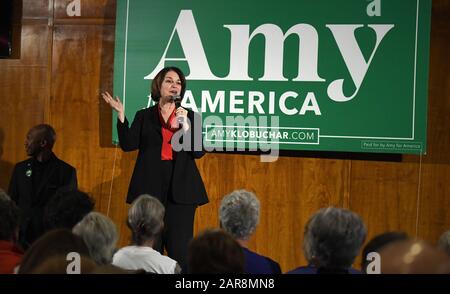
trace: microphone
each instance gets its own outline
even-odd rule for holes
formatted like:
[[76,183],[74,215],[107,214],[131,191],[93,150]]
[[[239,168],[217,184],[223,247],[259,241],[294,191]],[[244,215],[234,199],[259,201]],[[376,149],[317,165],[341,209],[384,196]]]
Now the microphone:
[[181,105],[182,97],[179,95],[175,95],[171,97],[172,102],[176,103],[175,104],[175,108],[178,109]]
[[[181,105],[182,97],[179,95],[174,95],[170,97],[172,98],[171,99],[175,104],[175,109],[177,109],[181,107]],[[179,124],[183,124],[184,122],[183,118],[181,117],[177,117],[177,120]]]

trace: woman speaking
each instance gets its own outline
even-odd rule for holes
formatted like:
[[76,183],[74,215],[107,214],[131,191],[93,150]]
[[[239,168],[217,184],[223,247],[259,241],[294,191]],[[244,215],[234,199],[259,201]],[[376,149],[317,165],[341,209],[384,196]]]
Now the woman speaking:
[[[139,150],[136,163],[128,190],[127,203],[131,203],[134,199],[143,194],[148,194],[159,199],[165,207],[165,225],[160,242],[154,248],[162,253],[165,247],[168,255],[179,263],[186,272],[186,259],[188,243],[193,235],[193,226],[196,207],[208,203],[208,197],[202,180],[194,159],[204,156],[204,152],[202,147],[195,149],[194,142],[202,139],[201,127],[195,127],[194,123],[201,123],[199,116],[192,111],[181,107],[177,108],[173,98],[179,96],[183,97],[186,89],[186,80],[182,71],[175,67],[166,67],[159,72],[152,81],[151,90],[151,98],[158,103],[154,106],[138,111],[130,127],[125,115],[123,105],[118,97],[113,98],[108,92],[102,93],[103,98],[118,114],[117,127],[120,147],[125,151]],[[181,144],[184,148],[174,148],[173,144]],[[181,138],[180,140],[172,140],[172,137]],[[186,142],[191,142],[186,147]]]

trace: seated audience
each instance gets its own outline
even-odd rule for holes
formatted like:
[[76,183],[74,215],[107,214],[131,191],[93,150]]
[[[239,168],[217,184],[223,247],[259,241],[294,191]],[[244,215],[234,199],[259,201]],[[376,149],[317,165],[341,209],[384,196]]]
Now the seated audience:
[[158,199],[149,195],[142,195],[132,202],[128,215],[128,225],[132,233],[133,245],[122,248],[115,253],[113,257],[113,265],[117,266],[124,269],[133,270],[142,269],[149,273],[170,274],[180,273],[181,269],[176,261],[166,256],[162,255],[157,251],[153,247],[156,241],[160,236],[164,226],[164,220],[165,208]]
[[17,265],[19,264],[23,254],[22,250],[17,246],[19,231],[19,227],[20,213],[19,209],[4,191],[0,190],[0,274],[12,274]]
[[281,274],[281,270],[278,263],[267,257],[258,254],[248,249],[248,241],[252,235],[254,233],[259,222],[260,203],[254,193],[244,190],[237,190],[226,196],[222,200],[219,211],[220,224],[224,231],[230,234],[239,244],[243,250],[245,258],[245,272],[251,274]]
[[[89,259],[89,251],[82,238],[73,234],[72,232],[66,229],[57,229],[45,233],[42,237],[35,241],[31,247],[26,252],[22,259],[18,272],[20,274],[31,274],[35,271],[51,258],[53,263],[66,264],[66,269],[71,261],[67,261],[68,254],[74,252],[79,254],[80,258]],[[88,272],[91,268],[91,262],[86,265],[81,262],[81,273]],[[55,259],[59,259],[60,261],[56,263]],[[51,268],[54,266],[48,266]],[[87,266],[87,271],[85,268]]]
[[364,248],[362,254],[361,265],[361,269],[363,273],[367,273],[367,266],[373,261],[367,256],[372,252],[379,253],[381,249],[390,244],[395,242],[400,241],[408,240],[409,238],[405,232],[387,232],[376,236],[369,241]]
[[233,237],[224,231],[216,229],[217,230],[207,230],[197,236],[189,242],[188,253],[188,272],[192,274],[241,274],[245,272],[245,258],[241,247]]
[[118,233],[115,225],[111,219],[98,212],[90,212],[73,228],[72,232],[76,235],[82,237],[89,250],[90,256],[98,265],[106,265],[111,264],[116,245],[118,238]]
[[336,274],[340,273],[345,274],[355,274],[360,272],[351,268],[351,266],[359,252],[366,236],[366,229],[362,219],[354,212],[344,209],[332,207],[328,207],[320,210],[313,215],[306,224],[304,235],[304,242],[303,247],[305,256],[308,261],[308,266],[298,268],[287,273],[290,274],[326,274],[331,273]]

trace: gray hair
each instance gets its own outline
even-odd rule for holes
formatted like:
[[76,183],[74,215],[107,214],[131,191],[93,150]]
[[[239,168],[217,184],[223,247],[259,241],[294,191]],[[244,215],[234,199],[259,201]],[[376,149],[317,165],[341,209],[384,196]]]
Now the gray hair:
[[91,257],[98,265],[110,264],[112,261],[112,257],[115,250],[118,239],[118,234],[116,226],[110,218],[98,212],[90,212],[73,228],[72,232],[82,238],[87,246]]
[[162,230],[164,225],[164,219],[165,209],[161,202],[156,198],[147,194],[145,194],[140,196],[132,202],[128,215],[128,225],[132,232],[134,242],[138,245],[142,245],[145,241],[155,239]]
[[219,208],[219,216],[221,225],[223,229],[237,239],[247,240],[254,232],[259,221],[260,203],[255,194],[246,190],[236,190],[224,197]]
[[445,251],[446,252],[450,255],[450,230],[445,232],[440,236],[438,243],[438,247]]
[[364,223],[360,216],[350,210],[332,207],[328,207],[320,210],[311,217],[306,225],[304,235],[304,254],[309,263],[321,268],[336,269],[345,269],[350,267],[364,242],[367,232]]

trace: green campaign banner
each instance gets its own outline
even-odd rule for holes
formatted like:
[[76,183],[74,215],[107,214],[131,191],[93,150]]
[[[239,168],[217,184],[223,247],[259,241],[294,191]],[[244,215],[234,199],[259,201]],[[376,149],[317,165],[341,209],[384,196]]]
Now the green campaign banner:
[[[114,79],[114,94],[122,98],[128,120],[132,121],[137,110],[151,106],[150,85],[157,73],[165,66],[178,66],[186,74],[187,89],[181,105],[202,115],[203,145],[211,150],[266,150],[271,149],[426,154],[426,134],[431,0],[280,0],[276,1],[256,0],[171,0],[118,0],[117,4]],[[113,140],[117,142],[117,131],[113,126]]]

